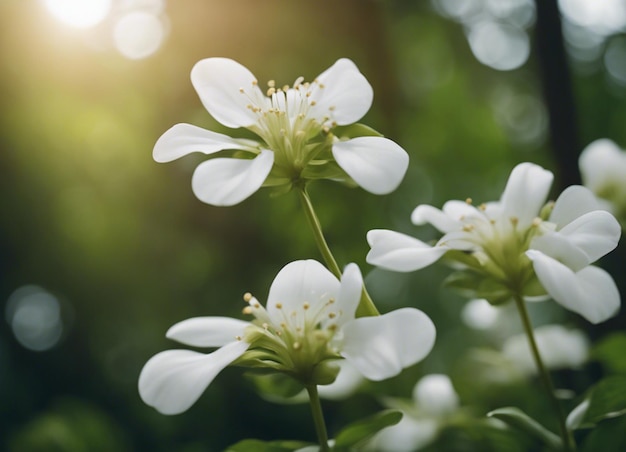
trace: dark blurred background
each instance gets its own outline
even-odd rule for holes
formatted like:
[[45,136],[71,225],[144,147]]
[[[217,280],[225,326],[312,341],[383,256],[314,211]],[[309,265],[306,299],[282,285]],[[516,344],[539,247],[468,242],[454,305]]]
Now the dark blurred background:
[[[447,271],[437,266],[409,275],[374,270],[365,263],[367,230],[382,226],[427,238],[435,232],[410,225],[409,214],[418,203],[440,205],[447,199],[493,200],[500,195],[512,166],[521,161],[534,161],[556,172],[555,191],[577,180],[576,156],[593,139],[607,137],[626,147],[626,6],[622,0],[564,0],[543,12],[529,0],[340,1],[95,0],[89,1],[0,1],[0,301],[0,449],[11,451],[218,451],[244,437],[315,439],[307,405],[276,405],[261,399],[240,369],[230,368],[220,374],[195,406],[181,416],[165,417],[142,403],[137,392],[137,377],[144,363],[155,353],[176,345],[163,337],[169,325],[196,315],[240,315],[242,294],[248,290],[264,301],[274,275],[290,260],[319,257],[295,193],[272,198],[262,190],[238,206],[220,209],[200,203],[190,189],[191,173],[203,156],[190,156],[169,164],[156,164],[150,155],[156,139],[174,123],[184,122],[235,135],[212,119],[202,107],[188,78],[193,63],[210,56],[225,56],[243,63],[261,80],[291,84],[300,74],[309,81],[341,57],[352,58],[374,87],[374,105],[363,121],[402,145],[412,157],[407,177],[396,192],[383,198],[323,181],[311,187],[311,196],[339,263],[357,262],[367,276],[367,284],[382,312],[410,304],[427,312],[439,328],[435,351],[423,362],[390,381],[365,385],[361,393],[348,401],[325,404],[331,436],[342,425],[380,408],[378,394],[409,397],[417,377],[431,371],[450,374],[462,399],[478,416],[495,407],[515,404],[553,424],[536,394],[539,385],[532,378],[493,386],[488,377],[482,382],[467,359],[471,347],[499,348],[501,339],[471,328],[460,317],[465,301],[439,286]],[[556,321],[580,328],[595,342],[624,327],[623,315],[596,328],[547,302],[533,310],[536,325]],[[557,374],[557,381],[579,393],[608,371],[593,361],[585,369]],[[624,245],[603,262],[624,291]]]

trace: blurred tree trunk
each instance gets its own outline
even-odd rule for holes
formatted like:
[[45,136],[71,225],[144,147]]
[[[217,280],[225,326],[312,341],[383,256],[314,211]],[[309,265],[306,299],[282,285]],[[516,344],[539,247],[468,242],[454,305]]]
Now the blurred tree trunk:
[[549,121],[550,139],[558,171],[558,183],[562,188],[574,184],[580,184],[581,179],[577,163],[581,149],[578,132],[576,108],[573,93],[571,76],[566,55],[562,30],[561,17],[556,0],[535,0],[537,15],[537,20],[535,30],[535,47],[543,89],[544,100],[548,109]]

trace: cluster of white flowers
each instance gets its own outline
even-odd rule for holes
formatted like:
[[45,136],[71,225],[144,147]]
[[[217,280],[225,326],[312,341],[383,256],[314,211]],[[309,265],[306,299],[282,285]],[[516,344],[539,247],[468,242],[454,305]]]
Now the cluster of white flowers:
[[[395,231],[376,229],[366,235],[371,248],[366,262],[401,273],[424,268],[445,256],[457,271],[449,283],[481,301],[468,305],[465,320],[477,328],[489,328],[501,313],[485,312],[485,306],[502,304],[513,298],[518,304],[550,298],[596,324],[610,318],[620,307],[620,295],[610,274],[592,264],[615,248],[621,235],[620,224],[592,192],[612,202],[613,212],[626,207],[626,156],[605,140],[588,147],[579,162],[588,187],[570,186],[553,202],[546,202],[554,174],[530,162],[514,167],[500,200],[475,206],[471,200],[446,202],[442,209],[420,204],[410,217],[415,225],[430,224],[444,234],[433,246]],[[274,278],[265,307],[251,294],[245,293],[243,313],[251,317],[250,321],[224,317],[196,317],[177,323],[168,330],[167,337],[188,346],[215,348],[210,354],[189,350],[169,350],[156,354],[146,363],[139,378],[139,393],[145,402],[165,414],[181,413],[194,404],[220,371],[231,364],[283,373],[304,385],[313,400],[317,385],[328,385],[331,396],[356,388],[362,378],[381,381],[424,359],[435,345],[435,326],[426,314],[411,306],[381,315],[356,318],[357,308],[367,296],[359,267],[349,263],[341,273],[328,249],[311,206],[308,216],[329,269],[313,259],[290,262]],[[193,172],[192,189],[200,201],[217,206],[235,205],[265,186],[281,191],[302,190],[312,181],[323,178],[359,186],[374,194],[391,193],[403,179],[408,166],[408,155],[399,145],[358,123],[371,106],[373,89],[351,60],[341,59],[309,83],[299,77],[291,87],[270,81],[264,93],[254,75],[241,64],[226,58],[209,58],[196,63],[190,76],[204,107],[219,123],[230,128],[245,127],[257,135],[259,140],[235,138],[187,124],[176,124],[159,138],[152,153],[157,162],[168,162],[198,151],[210,157]],[[443,422],[459,407],[459,398],[446,375],[428,375],[415,386],[413,407],[399,424],[379,434],[369,445],[384,450],[413,450],[434,440]],[[556,326],[536,330],[538,343],[547,352],[548,367],[581,365],[587,357],[587,343],[584,337]],[[529,373],[532,359],[540,360],[537,353],[531,355],[524,338],[513,337],[502,352]],[[319,444],[329,443],[318,428]],[[526,320],[531,344],[533,332]],[[337,380],[341,368],[346,376]]]
[[616,314],[620,304],[620,296],[612,277],[605,271],[591,264],[615,248],[621,235],[620,225],[610,213],[602,209],[594,195],[584,186],[572,186],[563,191],[556,202],[545,204],[553,177],[552,173],[532,163],[522,163],[514,168],[500,200],[475,206],[470,201],[447,201],[442,210],[426,205],[420,205],[413,211],[411,219],[417,225],[429,223],[445,234],[432,246],[408,235],[388,230],[371,230],[367,236],[371,249],[367,257],[369,263],[396,271],[412,271],[426,267],[445,255],[467,270],[463,288],[472,289],[472,293],[493,303],[502,303],[517,295],[530,300],[542,300],[549,296],[566,308],[578,313],[594,324],[605,320]]

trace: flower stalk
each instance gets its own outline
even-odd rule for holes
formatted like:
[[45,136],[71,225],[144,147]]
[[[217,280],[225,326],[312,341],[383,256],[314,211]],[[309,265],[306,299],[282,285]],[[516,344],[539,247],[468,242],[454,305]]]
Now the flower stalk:
[[553,383],[549,373],[541,357],[540,352],[535,339],[533,329],[523,297],[516,293],[514,300],[521,319],[524,330],[528,340],[529,346],[541,380],[547,393],[558,419],[560,435],[563,440],[563,452],[573,452],[576,448],[572,437],[566,426],[565,416],[561,405],[556,397]]
[[[328,268],[336,277],[340,278],[342,273],[340,268],[329,247],[322,230],[320,222],[316,214],[309,196],[304,186],[298,188],[299,197],[308,222],[311,227],[316,244]],[[371,298],[363,285],[361,299],[356,312],[356,316],[375,316],[380,315]]]
[[328,438],[320,400],[316,384],[306,385],[306,389],[309,396],[309,401],[311,408],[312,415],[320,448],[320,452],[326,452],[330,451],[328,444]]

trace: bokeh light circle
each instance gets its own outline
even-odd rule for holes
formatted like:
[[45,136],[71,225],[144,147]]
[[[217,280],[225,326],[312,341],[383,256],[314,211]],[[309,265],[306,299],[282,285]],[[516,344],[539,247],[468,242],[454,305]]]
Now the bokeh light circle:
[[165,33],[165,28],[160,18],[153,14],[142,11],[137,11],[125,15],[116,23],[113,34],[116,47],[121,54],[130,59],[141,59],[151,55],[158,50],[163,41]]
[[44,4],[50,13],[56,18],[67,25],[79,28],[87,28],[92,27],[104,20],[111,8],[111,0],[44,0]]
[[525,63],[530,53],[530,45],[528,35],[521,29],[515,26],[494,22],[487,21],[477,23],[470,28],[468,38],[471,49],[475,56],[480,62],[497,70],[506,71],[516,69]]
[[33,351],[45,351],[55,346],[59,341],[63,332],[60,303],[56,297],[38,286],[28,285],[19,288],[12,293],[7,303],[5,311],[6,319],[10,326],[17,341],[26,348]]

